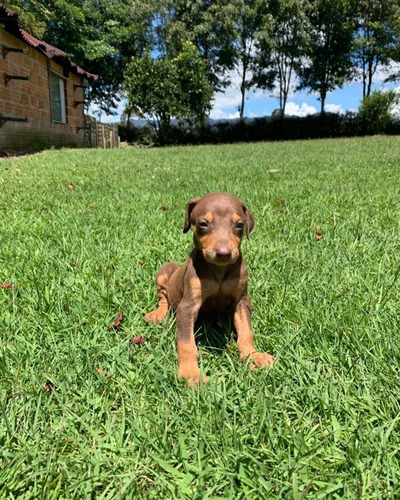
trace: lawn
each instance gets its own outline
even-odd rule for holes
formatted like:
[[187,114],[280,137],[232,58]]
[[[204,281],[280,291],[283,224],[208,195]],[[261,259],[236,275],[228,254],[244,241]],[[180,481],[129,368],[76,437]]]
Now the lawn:
[[[153,149],[89,150],[62,150],[0,160],[0,498],[87,499],[209,499],[395,499],[400,497],[400,275],[400,137],[372,138]],[[256,231],[241,245],[249,268],[256,345],[277,357],[273,368],[251,372],[239,359],[229,318],[201,325],[198,334],[201,366],[210,381],[196,392],[177,379],[174,315],[170,315],[163,325],[146,325],[142,315],[156,306],[154,278],[159,265],[168,260],[183,261],[192,247],[192,237],[182,233],[185,204],[190,198],[212,191],[228,191],[244,200],[256,219]],[[124,313],[120,325],[112,326],[120,310]]]

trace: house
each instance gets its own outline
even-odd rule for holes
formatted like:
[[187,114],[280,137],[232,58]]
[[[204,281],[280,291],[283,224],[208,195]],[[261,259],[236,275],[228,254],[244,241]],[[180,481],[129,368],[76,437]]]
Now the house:
[[84,116],[84,90],[88,83],[96,81],[98,76],[84,70],[71,61],[66,53],[33,37],[21,28],[16,14],[0,3],[0,151],[39,149],[52,146],[62,146],[85,147],[90,146],[91,137],[90,122]]

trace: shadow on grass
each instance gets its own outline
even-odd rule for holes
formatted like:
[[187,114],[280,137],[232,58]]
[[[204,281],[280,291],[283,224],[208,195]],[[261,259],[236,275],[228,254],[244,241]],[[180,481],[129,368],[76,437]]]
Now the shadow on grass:
[[236,341],[236,334],[234,330],[232,318],[232,311],[226,311],[217,315],[202,317],[198,318],[195,324],[195,332],[196,342],[206,349],[209,349],[215,351],[221,351],[225,349],[233,337]]

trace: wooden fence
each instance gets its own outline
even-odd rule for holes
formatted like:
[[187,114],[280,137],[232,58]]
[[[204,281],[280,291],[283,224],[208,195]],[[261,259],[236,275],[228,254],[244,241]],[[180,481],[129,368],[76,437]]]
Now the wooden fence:
[[119,143],[118,126],[115,124],[104,124],[96,121],[93,117],[86,115],[85,118],[85,146],[89,148],[119,148]]

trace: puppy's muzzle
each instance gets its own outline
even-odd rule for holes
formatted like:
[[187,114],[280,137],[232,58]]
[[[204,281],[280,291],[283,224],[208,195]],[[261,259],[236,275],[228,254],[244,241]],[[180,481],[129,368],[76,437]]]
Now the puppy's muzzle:
[[228,265],[234,263],[237,259],[239,255],[238,249],[231,249],[230,247],[221,245],[215,248],[204,249],[203,252],[205,259],[209,262],[216,265]]

